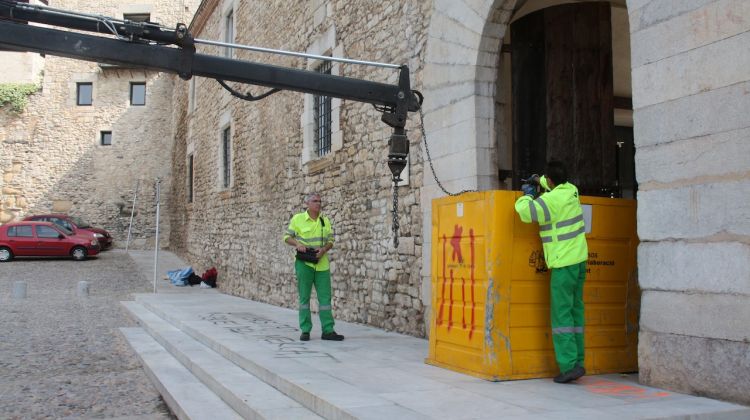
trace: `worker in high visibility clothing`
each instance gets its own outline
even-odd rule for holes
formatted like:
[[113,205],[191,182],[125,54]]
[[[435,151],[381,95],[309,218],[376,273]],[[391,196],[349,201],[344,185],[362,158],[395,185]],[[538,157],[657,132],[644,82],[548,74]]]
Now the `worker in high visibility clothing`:
[[583,289],[586,273],[586,261],[588,257],[588,250],[585,234],[585,224],[577,187],[568,181],[567,171],[563,163],[555,160],[548,162],[544,176],[540,177],[538,184],[546,191],[537,198],[537,186],[525,183],[522,187],[524,195],[515,202],[515,209],[524,223],[538,222],[547,267],[551,270],[550,294],[551,298],[551,324],[553,341],[556,359],[560,372],[553,380],[558,383],[566,383],[577,379],[585,375],[584,362],[584,316]]
[[[331,285],[328,252],[333,246],[334,240],[333,228],[329,219],[321,213],[322,204],[320,195],[316,193],[306,195],[305,202],[308,210],[296,214],[292,217],[283,238],[286,243],[296,248],[298,252],[295,262],[295,271],[298,284],[299,322],[301,333],[300,340],[309,341],[312,327],[310,304],[312,287],[315,287],[319,305],[319,316],[322,328],[322,340],[342,341],[344,336],[336,333],[334,329],[334,319],[332,314],[331,297]],[[309,249],[315,250],[307,254],[312,254],[317,262],[311,262],[301,258],[300,253],[304,253]]]

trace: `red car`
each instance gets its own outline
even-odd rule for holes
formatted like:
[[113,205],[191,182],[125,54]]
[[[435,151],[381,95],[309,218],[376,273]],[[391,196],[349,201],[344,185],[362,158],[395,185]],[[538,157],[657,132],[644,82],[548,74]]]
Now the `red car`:
[[0,227],[0,262],[6,262],[11,260],[15,257],[30,256],[69,256],[79,261],[99,253],[100,247],[98,240],[87,233],[83,234],[76,234],[49,222],[24,221],[8,223]]
[[44,221],[51,222],[75,233],[91,232],[89,233],[97,238],[103,251],[112,247],[113,243],[112,236],[105,230],[100,228],[92,227],[89,223],[78,217],[66,215],[67,214],[45,214],[41,215],[35,215],[26,217],[24,220],[31,221]]

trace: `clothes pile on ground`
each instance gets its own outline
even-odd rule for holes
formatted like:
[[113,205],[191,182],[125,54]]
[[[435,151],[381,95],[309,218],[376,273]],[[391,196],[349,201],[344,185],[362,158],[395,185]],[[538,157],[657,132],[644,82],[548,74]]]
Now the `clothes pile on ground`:
[[192,267],[187,267],[187,268],[168,271],[167,275],[170,281],[170,283],[176,286],[184,286],[188,285],[188,280],[191,275],[193,271]]
[[187,268],[168,271],[167,276],[172,284],[176,286],[190,286],[199,285],[200,288],[215,288],[217,285],[217,271],[215,267],[209,268],[201,277],[195,274],[192,267],[187,267]]

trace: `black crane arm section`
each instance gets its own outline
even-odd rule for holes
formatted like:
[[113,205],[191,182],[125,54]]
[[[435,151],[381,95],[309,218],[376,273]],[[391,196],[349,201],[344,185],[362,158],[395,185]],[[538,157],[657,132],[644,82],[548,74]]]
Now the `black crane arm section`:
[[[0,49],[35,52],[76,59],[110,64],[132,66],[174,74],[186,79],[196,76],[263,86],[271,88],[263,97],[277,90],[287,90],[351,100],[372,104],[383,113],[381,119],[394,129],[389,145],[388,162],[394,181],[398,180],[407,160],[409,146],[405,130],[408,113],[420,110],[423,95],[410,89],[409,70],[407,66],[399,66],[399,85],[394,85],[304,70],[196,53],[194,40],[185,24],[178,24],[174,30],[149,22],[134,22],[100,16],[79,14],[7,0],[0,0]],[[113,35],[113,38],[45,27],[28,25],[27,21],[70,29]],[[258,98],[251,95],[234,95],[243,99]]]

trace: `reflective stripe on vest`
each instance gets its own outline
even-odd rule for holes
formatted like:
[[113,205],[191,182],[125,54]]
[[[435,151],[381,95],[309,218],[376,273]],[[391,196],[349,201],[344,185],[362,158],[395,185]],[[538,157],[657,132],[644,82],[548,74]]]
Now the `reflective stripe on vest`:
[[537,202],[543,210],[545,218],[544,221],[547,222],[551,221],[551,217],[550,212],[544,200],[540,197],[534,201]]
[[320,305],[319,308],[319,310],[323,311],[324,310],[332,310],[332,305]]
[[[545,217],[544,222],[549,222],[551,219],[550,212],[546,204],[543,199],[539,198],[537,200],[529,201],[529,206],[530,214],[532,222],[536,222],[539,223],[538,215],[536,207],[533,203],[538,203],[542,209]],[[541,230],[541,225],[540,228]]]
[[581,227],[575,231],[560,235],[557,236],[558,241],[562,241],[572,239],[580,235],[585,233],[585,226]]
[[324,239],[328,239],[328,237],[324,238],[320,237],[316,237],[306,238],[297,237],[296,240],[308,246],[322,246],[326,243],[323,242]]
[[572,225],[580,221],[583,221],[583,214],[574,217],[566,220],[561,221],[555,224],[558,229],[564,227]]
[[584,327],[580,326],[582,327],[561,327],[553,328],[552,330],[552,334],[554,335],[558,334],[573,333],[583,334],[584,332]]

